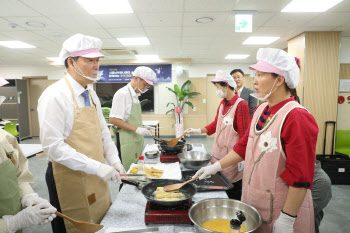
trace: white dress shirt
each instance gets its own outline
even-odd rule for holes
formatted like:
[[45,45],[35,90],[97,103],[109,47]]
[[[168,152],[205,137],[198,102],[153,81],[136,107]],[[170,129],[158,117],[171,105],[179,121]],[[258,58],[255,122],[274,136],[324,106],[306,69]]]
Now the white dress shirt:
[[[43,92],[38,101],[38,113],[40,129],[40,138],[43,149],[49,160],[57,162],[73,170],[83,171],[95,175],[101,163],[78,152],[66,143],[65,142],[71,132],[74,121],[74,101],[70,90],[64,78],[50,86]],[[111,135],[102,113],[100,102],[95,92],[90,89],[90,102],[91,104],[95,103],[100,124],[104,155],[110,165],[120,162],[117,149],[111,138]],[[80,108],[85,106],[84,98],[81,94],[87,89],[84,88],[68,74],[65,75],[72,87],[78,107]]]
[[[130,83],[125,86],[117,91],[114,95],[113,99],[112,106],[110,113],[110,117],[115,118],[122,119],[120,120],[126,121],[129,117],[131,112],[132,104],[133,103],[138,103],[140,102],[138,98],[138,96],[132,87]],[[131,100],[130,95],[129,90],[130,90],[132,96]]]
[[243,85],[237,92],[240,97],[242,92],[242,91],[244,87]]

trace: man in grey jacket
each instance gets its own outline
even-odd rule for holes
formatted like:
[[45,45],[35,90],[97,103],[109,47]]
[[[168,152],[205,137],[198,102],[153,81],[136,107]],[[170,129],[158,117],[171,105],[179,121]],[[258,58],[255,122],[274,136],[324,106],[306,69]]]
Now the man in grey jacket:
[[247,102],[250,109],[250,117],[251,117],[254,111],[257,106],[257,99],[251,96],[250,94],[255,92],[254,91],[248,88],[243,85],[245,80],[244,73],[241,69],[235,69],[230,72],[230,73],[237,85],[237,88],[236,88],[238,95],[239,93],[240,98],[244,99]]

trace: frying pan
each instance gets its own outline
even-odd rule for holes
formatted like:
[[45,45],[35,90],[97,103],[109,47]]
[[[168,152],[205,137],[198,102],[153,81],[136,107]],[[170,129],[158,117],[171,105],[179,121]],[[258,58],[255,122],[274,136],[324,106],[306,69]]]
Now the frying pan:
[[[142,187],[141,192],[147,200],[151,202],[152,203],[162,206],[174,206],[182,204],[188,201],[196,194],[196,190],[195,186],[190,183],[189,183],[182,187],[179,191],[183,193],[185,197],[185,198],[182,199],[177,201],[164,201],[156,200],[154,194],[155,190],[156,191],[157,187],[161,187],[172,184],[181,183],[181,181],[177,180],[160,180],[158,181],[154,181],[147,184]],[[139,187],[140,183],[135,181],[126,180],[122,180],[123,183],[129,184],[134,186]]]
[[166,152],[176,153],[180,153],[182,149],[183,149],[186,144],[185,145],[186,141],[183,139],[180,140],[182,141],[178,141],[177,145],[173,146],[169,146],[166,142],[161,141],[156,138],[153,138],[159,142],[161,143],[159,144],[162,150]]

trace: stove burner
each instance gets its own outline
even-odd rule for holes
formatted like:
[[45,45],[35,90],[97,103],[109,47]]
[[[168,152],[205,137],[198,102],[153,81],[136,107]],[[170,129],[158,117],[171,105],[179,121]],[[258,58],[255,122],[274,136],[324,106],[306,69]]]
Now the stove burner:
[[179,158],[177,156],[178,153],[176,152],[167,152],[163,150],[162,149],[160,156],[160,162],[179,162]]
[[177,155],[179,152],[166,151],[162,150],[161,153],[161,155]]
[[157,224],[164,224],[168,223],[177,224],[191,223],[191,220],[189,219],[188,212],[193,203],[191,200],[190,201],[174,206],[169,207],[165,206],[163,206],[153,203],[147,202],[145,213],[145,221],[146,225],[150,223]]

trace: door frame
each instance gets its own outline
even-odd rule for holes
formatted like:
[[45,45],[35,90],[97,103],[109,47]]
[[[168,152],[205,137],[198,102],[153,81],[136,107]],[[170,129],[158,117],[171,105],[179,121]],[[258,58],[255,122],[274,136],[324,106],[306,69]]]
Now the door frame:
[[22,78],[23,80],[27,80],[27,92],[28,104],[29,120],[30,134],[31,138],[33,136],[32,131],[33,133],[32,127],[32,123],[31,108],[31,96],[30,81],[36,79],[44,79],[48,80],[48,76],[23,76]]

